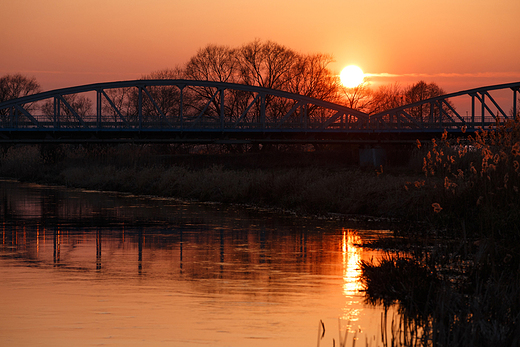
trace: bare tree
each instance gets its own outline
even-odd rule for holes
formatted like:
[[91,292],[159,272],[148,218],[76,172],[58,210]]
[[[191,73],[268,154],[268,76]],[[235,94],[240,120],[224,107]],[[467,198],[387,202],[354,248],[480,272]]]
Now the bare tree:
[[[405,103],[408,104],[414,103],[445,94],[445,91],[436,84],[432,82],[433,83],[427,83],[423,81],[419,81],[406,89],[404,93]],[[439,110],[430,110],[431,105],[425,104],[421,104],[423,105],[416,106],[408,110],[411,116],[420,121],[427,121],[431,115],[437,118],[439,117]],[[443,110],[443,112],[451,113],[451,111],[447,110]]]
[[290,70],[298,54],[286,47],[270,41],[263,42],[256,40],[241,47],[239,51],[239,55],[241,71],[241,82],[247,85],[252,85],[274,89],[285,90],[286,83],[291,77]]
[[[372,102],[366,113],[374,114],[413,103],[444,95],[445,91],[435,83],[428,83],[420,81],[403,89],[398,83],[391,85],[384,85],[380,87],[372,93]],[[406,110],[412,117],[421,122],[432,121],[439,120],[440,114],[439,105],[433,107],[428,103],[407,108]],[[444,105],[442,110],[443,120],[453,114],[452,110]],[[452,108],[455,107],[448,101],[447,101]]]
[[[196,55],[191,58],[186,65],[185,71],[185,75],[187,79],[210,81],[233,83],[238,83],[240,76],[240,67],[236,49],[221,45],[208,45],[198,51]],[[187,106],[192,108],[200,112],[205,109],[208,116],[216,121],[221,113],[221,94],[217,92],[216,88],[202,87],[192,88],[188,89],[186,94]],[[248,96],[242,92],[228,90],[224,96],[226,100],[224,112],[228,117],[235,118],[239,112],[238,110],[240,103],[247,101]],[[209,107],[205,106],[209,103]]]
[[172,69],[166,69],[155,71],[147,75],[144,76],[140,79],[144,79],[144,80],[148,79],[152,80],[153,79],[159,80],[176,79],[181,79],[185,77],[185,71],[180,67],[178,66]]
[[0,102],[2,102],[13,99],[41,92],[41,88],[40,86],[34,77],[29,78],[24,76],[20,74],[16,74],[12,75],[7,74],[0,78]]
[[238,81],[239,67],[238,60],[236,56],[236,50],[227,46],[217,45],[208,45],[198,51],[196,55],[191,58],[186,65],[185,70],[185,75],[187,79],[235,83]]
[[[12,75],[8,74],[0,77],[0,103],[10,100],[33,94],[39,93],[41,90],[40,86],[34,77],[29,78],[19,74]],[[36,106],[35,104],[25,104],[24,107],[27,111],[35,110]],[[0,116],[8,116],[10,111],[7,109],[0,110]],[[9,122],[8,117],[2,117],[2,122]],[[14,112],[19,112],[15,110]]]
[[[189,61],[186,67],[186,74],[187,78],[198,80],[206,80],[237,83],[290,92],[332,102],[340,102],[339,87],[339,80],[327,67],[333,60],[331,56],[323,54],[301,54],[274,42],[256,40],[235,49],[225,46],[210,45],[198,51],[196,55]],[[191,95],[195,96],[191,104],[200,109],[205,108],[207,113],[218,117],[222,103],[215,88],[192,88]],[[226,100],[224,113],[233,119],[239,117],[250,104],[255,96],[251,93],[227,90],[225,95]],[[276,121],[295,105],[295,101],[267,94],[264,100],[264,106],[270,120]],[[258,101],[248,112],[247,119],[252,120],[260,114],[261,105]],[[310,117],[317,111],[314,107],[306,110],[306,114]],[[300,115],[297,110],[291,117],[296,120]]]
[[[179,107],[180,91],[178,87],[172,86],[148,86],[142,93],[142,113],[143,117],[147,118],[147,122],[155,121],[159,124],[164,124],[176,121],[179,115]],[[177,67],[173,69],[158,70],[142,77],[141,80],[156,80],[179,79],[184,78],[185,74],[183,69]],[[139,98],[139,92],[136,88],[132,89],[130,98],[132,102],[134,112],[133,116],[136,117],[138,108]]]
[[367,81],[364,82],[355,87],[349,88],[344,86],[340,86],[340,93],[342,96],[341,103],[350,108],[363,112],[369,112],[374,100],[373,101],[372,92]]
[[294,93],[332,102],[338,102],[339,79],[329,70],[327,66],[334,61],[332,56],[324,54],[310,54],[306,55],[298,54],[294,60],[289,73],[289,77],[285,87],[287,91]]
[[[78,117],[83,121],[85,120],[85,116],[89,115],[92,110],[92,101],[88,97],[77,94],[69,94],[63,96],[65,102],[59,99],[59,121],[61,122],[74,123],[79,120]],[[54,99],[48,99],[41,107],[42,112],[49,120],[54,121],[55,105]]]
[[[283,89],[292,93],[303,95],[326,101],[337,103],[341,102],[339,78],[328,69],[328,65],[333,62],[332,56],[324,54],[297,54],[292,63],[288,78],[283,87]],[[326,110],[315,105],[310,105],[302,115],[302,109],[293,113],[292,117],[297,123],[304,114],[311,121],[316,120],[321,121],[330,115]]]
[[[292,77],[291,71],[299,56],[292,50],[286,47],[271,41],[262,42],[258,39],[243,46],[239,49],[238,58],[240,62],[240,83],[250,85],[268,88],[278,90],[288,91],[289,82]],[[289,100],[271,95],[265,95],[265,109],[271,121],[277,121],[292,105]],[[259,115],[259,105],[257,105],[257,112]]]
[[372,101],[370,109],[368,111],[369,114],[374,114],[401,106],[405,105],[405,100],[404,91],[398,82],[393,84],[383,85],[376,90],[372,94]]
[[132,100],[133,94],[133,88],[129,87],[124,88],[119,88],[109,89],[104,91],[109,98],[102,98],[102,111],[103,115],[108,116],[108,119],[104,119],[104,121],[110,121],[115,124],[130,120],[133,115],[134,117],[137,113],[135,108],[137,104]]

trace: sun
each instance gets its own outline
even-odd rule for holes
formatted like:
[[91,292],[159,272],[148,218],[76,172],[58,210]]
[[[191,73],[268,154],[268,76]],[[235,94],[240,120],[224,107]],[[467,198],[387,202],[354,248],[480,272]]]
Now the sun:
[[341,82],[345,87],[349,88],[353,88],[358,86],[364,82],[365,76],[361,68],[355,65],[349,65],[342,70],[340,74],[340,78]]

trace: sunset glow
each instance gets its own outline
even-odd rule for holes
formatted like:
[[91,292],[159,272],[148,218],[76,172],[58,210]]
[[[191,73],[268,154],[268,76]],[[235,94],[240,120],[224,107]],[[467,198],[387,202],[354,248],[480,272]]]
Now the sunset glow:
[[[0,75],[18,73],[34,76],[45,90],[83,84],[139,78],[154,71],[185,64],[202,47],[212,44],[239,46],[256,39],[273,41],[303,53],[331,54],[334,61],[329,67],[338,74],[346,61],[362,61],[365,72],[370,73],[372,86],[396,82],[407,84],[423,80],[437,83],[449,92],[476,87],[520,80],[520,45],[514,45],[520,35],[520,28],[517,24],[520,2],[516,0],[504,0],[497,3],[466,0],[435,2],[412,2],[401,0],[386,2],[341,2],[326,0],[317,5],[314,1],[283,2],[267,0],[260,6],[253,2],[220,1],[214,3],[205,1],[175,2],[160,0],[129,3],[123,0],[83,1],[58,0],[48,1],[27,0],[23,1],[2,1],[0,8],[5,17],[0,26],[3,36],[0,45]],[[350,13],[347,21],[341,20],[344,13]],[[307,22],[313,25],[300,25]]]

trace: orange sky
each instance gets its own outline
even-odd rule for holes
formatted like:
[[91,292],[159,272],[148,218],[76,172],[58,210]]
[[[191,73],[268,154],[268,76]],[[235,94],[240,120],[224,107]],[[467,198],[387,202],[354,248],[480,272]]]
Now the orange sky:
[[[337,60],[331,68],[338,72],[346,65],[357,64],[367,73],[376,74],[372,78],[373,85],[398,81],[405,85],[421,79],[436,82],[449,92],[492,84],[520,81],[520,1],[516,0],[356,0],[266,0],[260,1],[238,0],[149,0],[145,1],[123,0],[0,0],[0,10],[2,14],[0,48],[0,75],[17,72],[36,77],[44,90],[96,82],[138,78],[144,74],[185,63],[200,48],[210,43],[238,46],[255,39],[272,40],[304,53],[330,53]],[[391,74],[386,77],[377,77],[381,74]]]

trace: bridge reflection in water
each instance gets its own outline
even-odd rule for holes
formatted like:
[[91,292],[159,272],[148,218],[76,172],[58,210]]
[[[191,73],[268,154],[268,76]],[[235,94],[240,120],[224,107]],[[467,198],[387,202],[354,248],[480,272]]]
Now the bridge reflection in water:
[[[0,318],[0,336],[8,336],[13,342],[32,338],[15,332],[42,329],[37,341],[56,342],[65,337],[86,344],[98,343],[110,335],[113,345],[125,345],[130,340],[144,340],[152,344],[159,341],[190,344],[209,343],[216,346],[253,344],[259,346],[301,346],[315,342],[317,322],[321,319],[330,327],[336,327],[339,316],[343,325],[360,326],[368,336],[379,334],[380,309],[363,306],[363,295],[359,291],[357,261],[379,255],[357,247],[356,243],[375,234],[345,228],[335,222],[304,220],[247,210],[238,211],[222,206],[195,205],[156,199],[140,199],[122,196],[16,184],[3,182],[0,209],[3,216],[0,270],[3,281],[0,285],[0,304],[8,314]],[[71,211],[71,218],[66,218],[65,210]],[[330,345],[334,336],[329,329]]]

